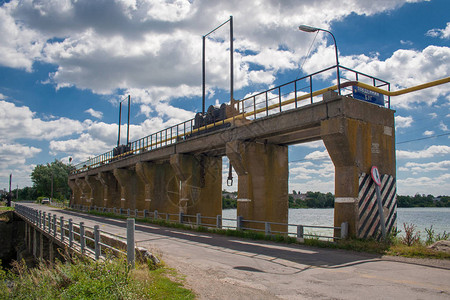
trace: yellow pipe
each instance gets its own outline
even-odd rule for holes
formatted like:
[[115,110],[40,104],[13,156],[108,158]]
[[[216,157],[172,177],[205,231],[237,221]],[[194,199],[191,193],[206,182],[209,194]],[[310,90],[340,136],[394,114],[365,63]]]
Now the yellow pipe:
[[441,79],[418,85],[413,87],[407,88],[400,90],[391,92],[360,82],[356,82],[356,85],[364,88],[370,90],[380,93],[387,96],[396,96],[416,91],[431,87],[450,82],[450,77],[446,77]]

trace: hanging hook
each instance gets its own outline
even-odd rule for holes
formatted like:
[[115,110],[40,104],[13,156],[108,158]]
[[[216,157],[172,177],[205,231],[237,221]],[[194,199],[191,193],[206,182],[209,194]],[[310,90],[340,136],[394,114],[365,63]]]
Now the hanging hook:
[[233,184],[232,168],[231,161],[229,164],[229,172],[227,180],[227,186],[232,186]]

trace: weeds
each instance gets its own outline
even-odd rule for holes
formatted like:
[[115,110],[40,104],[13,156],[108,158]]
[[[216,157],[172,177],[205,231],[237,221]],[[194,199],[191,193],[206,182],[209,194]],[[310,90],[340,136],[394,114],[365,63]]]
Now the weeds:
[[59,262],[48,264],[41,261],[36,268],[28,269],[23,262],[16,262],[12,270],[7,273],[0,269],[0,299],[149,299],[194,299],[190,291],[183,288],[179,282],[175,282],[169,279],[168,275],[173,276],[168,269],[162,267],[149,269],[146,264],[137,264],[136,269],[132,271],[125,260],[115,259],[107,259],[103,261],[93,261],[88,259],[70,258],[65,263]]
[[420,231],[416,232],[416,228],[414,224],[403,223],[404,228],[405,232],[405,235],[401,240],[405,245],[410,246],[411,246],[417,243],[420,243]]
[[425,227],[425,231],[427,235],[425,243],[427,244],[425,245],[430,245],[438,241],[443,240],[448,240],[450,237],[450,233],[448,233],[445,231],[442,233],[440,233],[436,234],[434,230],[432,224],[429,229]]

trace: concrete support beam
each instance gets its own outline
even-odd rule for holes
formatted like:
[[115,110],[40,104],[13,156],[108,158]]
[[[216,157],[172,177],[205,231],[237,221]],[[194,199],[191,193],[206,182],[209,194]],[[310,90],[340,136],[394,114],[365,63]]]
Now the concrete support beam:
[[[393,111],[381,108],[378,110],[374,110],[370,113],[378,112],[379,123],[371,123],[360,120],[342,117],[332,118],[321,122],[321,136],[335,167],[335,208],[334,225],[339,227],[342,222],[349,222],[349,235],[361,237],[358,231],[360,227],[361,217],[364,213],[361,209],[361,205],[365,199],[361,199],[360,190],[360,180],[364,174],[370,174],[371,166],[377,166],[381,174],[390,176],[395,179],[395,139]],[[339,232],[335,230],[335,236],[339,236]]]
[[75,183],[78,187],[81,192],[80,201],[80,205],[89,206],[91,205],[90,198],[91,200],[91,191],[89,187],[87,185],[84,177],[81,178],[77,178],[75,179]]
[[102,186],[103,190],[103,197],[101,206],[106,207],[121,207],[121,203],[120,188],[118,183],[116,179],[113,174],[114,173],[108,172],[99,172],[96,178]]
[[103,206],[103,198],[104,200],[103,191],[103,187],[101,183],[97,180],[97,176],[86,176],[85,179],[87,185],[91,192],[91,206],[96,206],[100,207]]
[[[238,176],[238,200],[237,215],[242,217],[246,220],[252,220],[284,223],[288,223],[288,147],[271,144],[264,144],[252,142],[233,141],[226,144],[226,154],[230,161]],[[264,229],[264,224],[244,222],[243,226],[247,228]],[[287,231],[287,226],[277,225],[272,225],[271,228],[276,231]]]
[[69,181],[68,179],[68,184],[72,191],[72,196],[70,200],[70,205],[81,204],[81,196],[82,192],[77,184],[76,185],[75,179],[70,179]]
[[143,206],[142,204],[143,209],[152,210],[152,201],[159,201],[154,198],[154,185],[156,169],[156,165],[154,163],[146,162],[138,162],[135,167],[136,173],[141,182],[144,186],[144,201]]
[[144,209],[143,205],[144,201],[144,187],[142,183],[138,178],[137,174],[134,170],[124,169],[115,169],[113,172],[114,176],[119,184],[120,188],[121,203],[120,208],[138,209],[140,210]]
[[[199,213],[204,216],[213,217],[221,214],[222,206],[222,198],[221,194],[222,188],[222,161],[221,157],[215,157],[203,155],[198,156],[183,154],[175,154],[170,157],[170,162],[177,177],[181,183],[179,195],[179,211],[189,215],[195,215]],[[202,223],[208,223],[215,224],[216,220],[212,219],[202,219]],[[188,220],[193,222],[195,220]]]

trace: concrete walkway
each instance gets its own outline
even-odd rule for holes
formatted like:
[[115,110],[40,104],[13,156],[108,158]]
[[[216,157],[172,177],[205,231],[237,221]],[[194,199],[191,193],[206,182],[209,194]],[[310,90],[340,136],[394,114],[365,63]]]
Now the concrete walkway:
[[[138,246],[146,247],[161,257],[169,267],[173,267],[186,276],[186,285],[196,293],[199,299],[450,299],[450,261],[445,261],[392,258],[346,251],[314,248],[298,245],[291,245],[249,240],[210,234],[193,232],[138,223],[136,227],[136,240]],[[101,230],[125,236],[125,221],[100,217],[33,204],[26,204],[34,208],[64,216],[65,220],[72,218],[74,222],[84,221],[86,226],[100,225]]]

